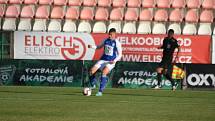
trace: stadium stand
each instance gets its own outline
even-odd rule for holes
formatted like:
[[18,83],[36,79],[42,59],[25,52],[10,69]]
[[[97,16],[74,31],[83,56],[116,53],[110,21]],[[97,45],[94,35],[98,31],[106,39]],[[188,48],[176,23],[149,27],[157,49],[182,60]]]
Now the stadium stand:
[[185,8],[186,2],[185,0],[173,0],[172,3],[172,7],[175,8]]
[[214,0],[0,0],[0,29],[13,31],[17,30],[28,31],[58,31],[73,32],[104,33],[113,27],[117,29],[117,33],[144,34],[164,34],[169,29],[174,29],[177,34],[184,34],[193,35],[197,34],[202,35],[208,35],[212,34],[214,30],[215,2]]
[[155,0],[142,0],[142,7],[145,8],[154,8],[155,6]]
[[123,33],[135,34],[136,32],[136,22],[138,18],[138,13],[137,9],[133,8],[129,8],[129,10],[128,8],[125,14],[125,15],[124,19],[125,17],[125,22],[123,28]]
[[155,20],[154,25],[152,31],[153,34],[165,34],[166,32],[166,25],[165,25],[168,19],[168,14],[166,10],[164,9],[159,9],[161,10],[157,10],[155,14],[154,19]]
[[31,31],[32,27],[31,28],[32,24],[31,25],[32,21],[31,20],[33,19],[35,12],[34,14],[34,10],[33,6],[29,5],[23,7],[21,12],[20,21],[18,26],[18,30],[20,30]]
[[66,32],[76,32],[77,28],[76,24],[77,22],[76,21],[78,20],[79,16],[79,11],[77,7],[72,6],[68,8],[66,12],[65,18],[65,22],[63,27],[63,31]]
[[196,9],[191,9],[186,13],[185,20],[186,22],[184,27],[183,30],[183,34],[188,35],[195,35],[197,32],[197,24],[199,17],[198,18],[198,13]]
[[182,10],[178,9],[174,9],[170,14],[169,18],[170,24],[168,28],[169,29],[167,30],[172,29],[175,31],[175,34],[181,34],[181,23],[183,20],[184,15],[183,14]]
[[50,12],[48,11],[50,11],[50,7],[45,5],[41,5],[43,6],[39,6],[37,9],[35,17],[35,21],[33,26],[33,30],[36,31],[46,31],[47,27],[47,23],[49,16]]
[[202,12],[200,16],[200,25],[198,31],[198,35],[210,35],[212,32],[211,28],[211,24],[213,21],[213,12],[210,10],[206,10],[202,11]]
[[150,34],[151,32],[151,22],[153,18],[152,11],[148,9],[143,9],[140,14],[139,17],[139,22],[138,31],[137,29],[138,34]]
[[38,0],[24,0],[24,4],[37,4],[38,2]]
[[111,5],[111,1],[113,0],[98,0],[98,6],[101,7],[110,7]]
[[120,24],[122,24],[123,16],[123,10],[120,8],[115,8],[111,11],[110,16],[110,23],[108,27],[108,32],[110,29],[111,28],[115,28],[117,33],[121,33],[122,29],[121,30],[122,25]]
[[91,27],[92,29],[91,25],[91,21],[92,21],[94,17],[94,13],[93,10],[94,12],[93,8],[88,7],[84,7],[81,11],[80,17],[81,21],[78,26],[78,32],[85,32],[89,33],[92,31]]
[[69,0],[68,3],[69,6],[81,6],[82,2],[82,0]]
[[65,15],[63,8],[61,7],[54,7],[52,10],[50,19],[51,19],[49,24],[48,27],[48,31],[53,31],[60,32],[62,28],[61,27],[61,21],[64,17],[64,13]]
[[5,30],[12,30],[12,31],[16,30],[17,18],[19,17],[20,11],[20,6],[18,5],[9,5],[6,10],[5,17],[5,18],[2,29]]
[[93,28],[93,33],[106,33],[107,29],[105,20],[106,22],[108,19],[109,13],[107,8],[102,8],[98,7],[98,8],[95,15],[95,19],[96,21]]

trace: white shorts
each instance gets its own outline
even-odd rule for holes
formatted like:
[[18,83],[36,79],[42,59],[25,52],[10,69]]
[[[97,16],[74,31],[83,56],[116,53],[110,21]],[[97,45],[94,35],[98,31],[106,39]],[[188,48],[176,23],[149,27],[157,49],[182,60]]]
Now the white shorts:
[[101,70],[103,70],[105,66],[106,67],[109,69],[110,72],[115,66],[115,64],[110,64],[110,61],[100,60],[94,65],[94,66],[100,69]]

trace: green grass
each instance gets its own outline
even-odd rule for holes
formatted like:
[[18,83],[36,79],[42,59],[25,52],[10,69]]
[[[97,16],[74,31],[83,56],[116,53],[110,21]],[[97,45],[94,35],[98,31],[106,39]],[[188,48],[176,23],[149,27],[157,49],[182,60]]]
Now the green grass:
[[[61,87],[0,87],[0,121],[215,121],[215,91],[179,91],[173,92],[169,90],[155,90],[133,89],[106,89],[103,97],[97,97],[93,96],[87,97],[82,95],[81,88]],[[94,90],[93,95],[96,93]]]

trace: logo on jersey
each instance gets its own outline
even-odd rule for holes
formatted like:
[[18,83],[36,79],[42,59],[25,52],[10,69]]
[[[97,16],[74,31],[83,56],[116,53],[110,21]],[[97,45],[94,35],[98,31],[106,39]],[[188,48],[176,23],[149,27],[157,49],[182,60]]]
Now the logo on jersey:
[[115,43],[112,43],[112,46],[115,46]]
[[105,45],[105,55],[113,56],[114,48],[114,47],[107,45]]

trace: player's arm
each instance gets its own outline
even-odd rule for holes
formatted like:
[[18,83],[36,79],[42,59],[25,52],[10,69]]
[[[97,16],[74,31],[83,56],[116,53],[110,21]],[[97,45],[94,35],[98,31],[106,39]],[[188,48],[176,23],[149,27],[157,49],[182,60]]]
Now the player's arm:
[[180,46],[177,47],[176,59],[177,59],[180,51]]
[[166,38],[163,40],[163,45],[157,48],[160,49],[164,49],[164,45],[165,46],[167,41]]
[[116,41],[117,52],[117,56],[114,60],[113,63],[115,63],[121,59],[122,55],[122,47],[120,42],[118,41]]
[[[177,43],[176,47],[177,45],[176,49],[177,47],[177,54],[176,52],[175,63],[176,61],[178,58],[178,56],[180,51],[180,47]],[[176,39],[176,41],[177,41],[177,40]]]
[[104,41],[102,41],[98,46],[94,45],[88,45],[88,48],[97,49],[99,49],[103,47],[104,45]]

